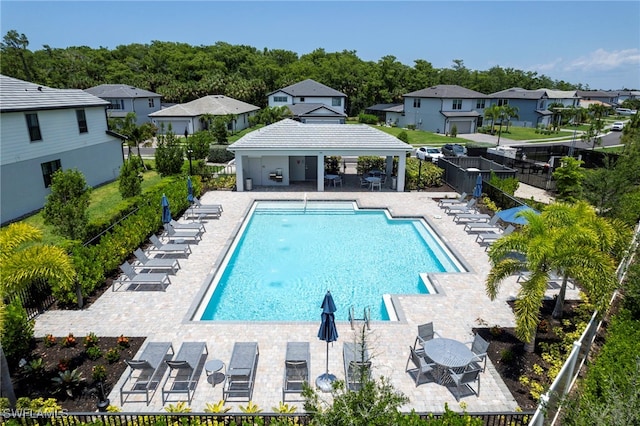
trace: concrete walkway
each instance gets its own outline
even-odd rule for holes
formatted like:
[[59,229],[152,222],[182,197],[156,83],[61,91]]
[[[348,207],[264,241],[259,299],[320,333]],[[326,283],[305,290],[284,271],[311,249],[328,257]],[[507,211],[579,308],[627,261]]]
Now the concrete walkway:
[[[319,308],[318,322],[201,322],[191,318],[228,248],[254,200],[302,200],[305,196],[310,200],[356,200],[361,207],[387,207],[394,216],[420,216],[426,219],[468,269],[467,272],[437,274],[438,295],[398,295],[394,302],[403,321],[377,321],[372,323],[369,340],[373,355],[374,375],[387,377],[395,388],[411,398],[404,410],[442,412],[445,402],[453,409],[458,409],[459,404],[445,387],[435,384],[424,384],[417,387],[405,370],[409,346],[414,342],[418,324],[433,321],[437,332],[442,336],[464,341],[472,340],[472,327],[497,326],[514,327],[514,315],[507,302],[514,299],[519,288],[514,276],[505,281],[497,300],[491,302],[486,295],[484,283],[490,268],[486,251],[475,242],[475,236],[468,234],[439,208],[433,198],[456,195],[451,193],[352,192],[338,188],[329,192],[209,192],[202,197],[203,203],[221,203],[224,207],[222,218],[208,222],[202,241],[192,246],[193,253],[186,259],[180,260],[182,268],[172,279],[166,292],[150,292],[108,291],[87,309],[76,311],[49,311],[36,318],[35,336],[74,334],[81,337],[93,331],[99,336],[145,336],[150,341],[171,341],[176,351],[183,341],[203,341],[207,343],[210,359],[219,359],[228,364],[235,341],[258,341],[260,352],[253,401],[267,413],[280,402],[286,341],[308,341],[311,345],[311,375],[313,379],[325,371],[326,344],[317,338],[320,316]],[[481,397],[467,397],[462,400],[470,412],[512,411],[518,406],[489,361],[487,371],[481,375]],[[339,340],[331,345],[329,352],[329,371],[343,379],[342,344],[356,337],[347,322],[338,322]],[[207,403],[215,403],[222,398],[222,384],[212,385],[202,373],[191,407],[196,412],[202,411]],[[121,408],[125,411],[161,411],[163,407],[159,390],[148,407],[142,402],[128,402]],[[124,376],[109,395],[112,404],[119,405],[119,390]],[[228,402],[234,412],[246,402]],[[569,298],[578,296],[575,291],[569,291]],[[323,295],[318,295],[318,308]]]

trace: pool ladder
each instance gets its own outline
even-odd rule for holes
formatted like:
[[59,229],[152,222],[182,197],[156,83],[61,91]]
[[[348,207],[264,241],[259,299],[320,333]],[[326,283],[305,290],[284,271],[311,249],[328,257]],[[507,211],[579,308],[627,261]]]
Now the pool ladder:
[[368,307],[364,308],[363,313],[363,318],[355,318],[355,310],[352,305],[349,312],[349,320],[352,331],[355,329],[355,322],[361,322],[366,326],[369,331],[370,329],[370,308]]

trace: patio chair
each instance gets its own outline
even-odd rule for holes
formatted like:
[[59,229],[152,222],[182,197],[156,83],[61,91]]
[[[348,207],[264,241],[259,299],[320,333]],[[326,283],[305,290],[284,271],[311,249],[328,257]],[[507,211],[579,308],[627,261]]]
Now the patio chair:
[[494,215],[488,222],[466,222],[464,230],[468,232],[482,231],[486,231],[492,229],[501,229],[497,223],[499,219],[498,215]]
[[351,342],[345,342],[343,345],[343,356],[346,386],[347,390],[358,391],[362,386],[365,381],[369,380],[371,373],[371,364],[368,349],[365,345],[363,349],[362,344],[358,344]]
[[465,204],[466,202],[465,200],[467,196],[467,192],[463,192],[458,198],[448,199],[442,199],[438,202],[438,206],[441,207],[445,207],[449,205],[461,204]]
[[447,205],[445,208],[445,213],[449,214],[468,213],[475,213],[476,211],[474,207],[476,203],[476,198],[472,198],[465,204],[457,205]]
[[456,213],[453,220],[456,223],[485,223],[491,219],[491,215],[480,213]]
[[[453,394],[457,401],[460,401],[460,398],[466,396],[475,395],[479,397],[480,391],[480,376],[481,368],[472,366],[465,367],[464,371],[459,373],[452,369],[448,369],[448,375],[451,381],[447,387],[452,394]],[[477,382],[477,390],[474,390],[470,385],[475,382]]]
[[184,342],[173,359],[165,361],[170,370],[169,374],[165,379],[162,388],[162,403],[164,404],[169,401],[171,394],[186,394],[188,404],[191,403],[202,369],[204,363],[208,354],[206,343],[202,342]]
[[[432,372],[435,367],[435,363],[431,362],[421,355],[413,348],[409,346],[410,353],[406,364],[405,371],[411,375],[413,374],[416,387],[424,382],[421,382],[421,378],[427,379],[424,383],[435,382]],[[414,364],[412,368],[408,367],[410,363]]]
[[438,333],[434,331],[433,322],[430,322],[418,325],[418,333],[415,340],[413,347],[418,353],[422,352],[422,348],[417,347],[418,344],[422,345],[425,341],[432,340],[435,336],[442,337]]
[[310,361],[309,342],[287,342],[285,362],[285,368],[282,392],[282,400],[284,403],[286,394],[302,394],[304,383],[310,383]]
[[165,270],[171,274],[175,274],[180,267],[177,259],[163,258],[151,258],[143,251],[138,247],[134,252],[137,261],[131,265],[136,270]]
[[489,244],[502,237],[508,235],[514,231],[515,227],[512,225],[508,225],[506,229],[502,233],[494,232],[481,233],[476,236],[476,242],[481,243],[489,243]]
[[371,181],[371,189],[372,191],[377,188],[379,190],[381,190],[382,182],[382,180],[379,176]]
[[486,369],[487,350],[490,344],[478,334],[475,334],[473,341],[467,342],[464,344],[471,344],[470,350],[475,354],[474,359],[470,365],[474,367],[480,368],[483,373]]
[[170,283],[169,276],[165,273],[137,273],[129,263],[125,262],[120,267],[124,276],[122,276],[118,279],[113,281],[112,287],[112,291],[115,291],[116,284],[125,285],[130,284],[127,290],[136,290],[147,287],[160,288],[163,292]]
[[129,372],[120,388],[120,397],[121,405],[127,402],[135,402],[133,401],[127,401],[129,395],[145,395],[145,401],[148,406],[150,401],[160,384],[160,382],[166,370],[166,365],[163,361],[174,354],[173,348],[170,342],[149,342],[138,358],[134,360],[124,360],[129,368]]
[[170,241],[174,241],[178,239],[182,239],[196,241],[200,241],[202,233],[198,230],[190,229],[179,229],[177,230],[168,223],[164,224],[165,234],[169,239]]
[[369,187],[370,185],[370,183],[367,179],[366,181],[366,177],[363,175],[364,176],[360,176],[360,187]]
[[163,243],[156,235],[152,234],[149,238],[154,247],[154,250],[164,253],[176,253],[188,255],[191,254],[191,249],[189,245],[185,244],[171,244]]
[[205,231],[204,223],[201,221],[195,221],[188,223],[181,223],[176,221],[172,219],[169,223],[173,228],[177,230],[182,229],[186,229],[197,230],[201,232],[202,233],[206,232]]
[[223,390],[223,400],[226,401],[230,398],[242,398],[247,400],[251,400],[253,391],[258,360],[259,357],[258,342],[235,342],[231,358],[228,365],[226,386]]

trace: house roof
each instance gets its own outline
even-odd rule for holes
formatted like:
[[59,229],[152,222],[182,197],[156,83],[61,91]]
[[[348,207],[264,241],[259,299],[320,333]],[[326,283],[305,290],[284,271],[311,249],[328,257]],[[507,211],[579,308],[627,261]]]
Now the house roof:
[[374,111],[391,112],[403,112],[404,110],[404,104],[377,104],[366,108],[366,110]]
[[[317,115],[330,116],[335,116],[346,117],[347,115],[330,107],[324,104],[314,103],[302,103],[300,104],[286,105],[294,116],[302,116],[309,115],[313,116]],[[312,113],[322,109],[328,110],[331,114],[314,114]]]
[[279,89],[268,94],[269,95],[279,92],[283,92],[295,97],[347,97],[344,93],[338,91],[332,88],[317,82],[311,79],[307,79],[286,87]]
[[250,151],[254,150],[267,151],[300,150],[316,151],[320,150],[329,151],[333,149],[341,151],[364,151],[368,150],[389,151],[403,151],[410,152],[412,147],[393,136],[363,124],[356,125],[346,124],[305,124],[289,119],[286,119],[247,134],[228,147],[229,151]]
[[456,85],[438,85],[423,89],[402,95],[405,97],[434,98],[459,99],[466,99],[470,98],[474,99],[481,98],[487,98],[487,95]]
[[161,97],[161,95],[156,93],[128,85],[120,84],[104,84],[85,89],[85,91],[95,96],[105,99],[115,98],[119,99],[134,98],[138,98]]
[[514,87],[487,95],[492,98],[515,99],[521,99],[536,100],[545,98],[552,99],[563,99],[578,98],[577,91],[563,91],[547,89],[543,88],[535,90],[530,90]]
[[454,117],[477,117],[481,116],[481,114],[474,110],[470,111],[449,111],[445,112],[441,111],[442,115],[449,118]]
[[576,90],[577,95],[583,98],[612,98],[617,96],[617,92],[612,91],[592,90]]
[[209,95],[184,104],[178,104],[149,114],[150,117],[196,117],[205,114],[210,114],[220,116],[230,114],[240,114],[259,110],[259,107],[222,95]]
[[5,112],[54,109],[101,106],[105,106],[109,104],[108,102],[79,89],[60,89],[52,88],[6,76],[0,74],[0,112]]

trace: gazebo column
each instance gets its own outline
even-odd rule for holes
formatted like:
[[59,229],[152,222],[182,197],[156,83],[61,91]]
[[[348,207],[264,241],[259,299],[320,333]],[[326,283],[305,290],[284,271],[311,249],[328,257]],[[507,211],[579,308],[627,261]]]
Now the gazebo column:
[[320,192],[324,192],[324,154],[320,152],[317,156],[317,191]]
[[243,159],[246,157],[242,155],[236,155],[236,189],[238,192],[242,192],[246,189],[244,188]]
[[393,168],[393,156],[386,156],[385,173],[389,178],[392,174]]
[[404,153],[398,157],[398,165],[397,188],[397,192],[404,192],[405,183],[406,163],[406,154],[405,156]]

